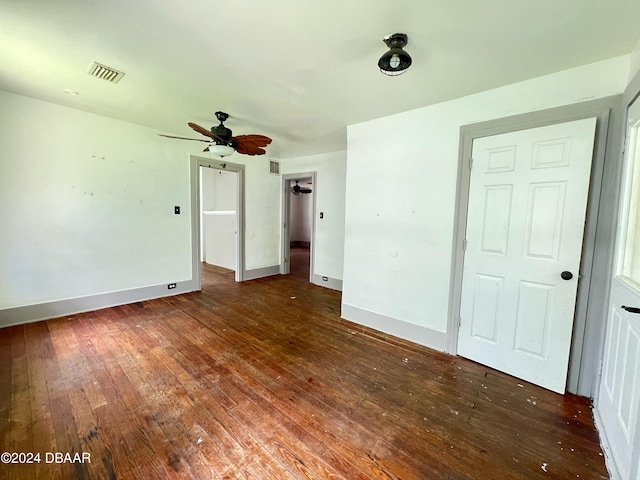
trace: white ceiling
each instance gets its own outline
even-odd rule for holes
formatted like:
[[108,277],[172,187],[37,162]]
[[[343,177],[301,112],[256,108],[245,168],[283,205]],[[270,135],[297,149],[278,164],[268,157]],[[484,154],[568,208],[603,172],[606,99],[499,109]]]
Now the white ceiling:
[[[275,139],[267,150],[270,156],[284,158],[346,149],[346,125],[357,123],[631,52],[639,37],[640,0],[319,0],[0,0],[0,89],[155,128],[166,133],[199,137],[185,125],[190,120],[208,128],[216,122],[214,112],[221,109],[231,115],[226,124],[235,134],[260,133]],[[387,50],[381,38],[396,31],[409,34],[407,49],[413,59],[413,66],[400,77],[384,77],[377,68],[377,59]],[[85,73],[94,60],[127,73],[117,86],[92,77]],[[64,89],[77,90],[78,96],[66,95]],[[34,131],[47,127],[33,120]]]

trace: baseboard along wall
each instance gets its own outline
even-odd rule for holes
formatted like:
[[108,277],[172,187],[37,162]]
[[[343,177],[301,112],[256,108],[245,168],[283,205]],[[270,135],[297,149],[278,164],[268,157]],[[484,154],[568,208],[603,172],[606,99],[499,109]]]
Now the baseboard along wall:
[[342,291],[342,280],[333,278],[331,277],[314,274],[312,283],[323,287],[339,291]]
[[167,284],[156,285],[120,291],[54,301],[24,306],[13,307],[0,310],[0,328],[70,315],[105,308],[190,292],[194,290],[192,281],[176,282],[174,288],[169,289]]
[[374,329],[442,352],[446,351],[447,341],[446,333],[434,330],[397,319],[356,307],[348,304],[342,303],[341,310],[341,317],[345,319]]
[[274,265],[274,266],[258,268],[258,269],[247,270],[244,272],[243,279],[244,281],[248,280],[252,280],[256,279],[280,274],[280,265]]

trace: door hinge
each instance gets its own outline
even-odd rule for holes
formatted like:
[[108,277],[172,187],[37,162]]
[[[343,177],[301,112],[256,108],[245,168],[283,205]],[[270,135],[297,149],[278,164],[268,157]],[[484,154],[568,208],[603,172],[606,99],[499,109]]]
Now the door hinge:
[[469,170],[472,170],[473,164],[473,158],[469,158],[469,164],[468,166]]
[[463,242],[463,251],[466,251],[467,247],[467,239],[464,239]]

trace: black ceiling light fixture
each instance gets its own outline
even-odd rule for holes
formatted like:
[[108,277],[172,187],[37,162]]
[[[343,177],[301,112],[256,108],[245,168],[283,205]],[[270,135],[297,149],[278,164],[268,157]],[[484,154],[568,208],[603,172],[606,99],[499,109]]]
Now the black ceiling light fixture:
[[383,40],[390,50],[383,55],[378,61],[378,65],[382,73],[389,76],[396,76],[402,74],[408,69],[412,62],[410,55],[402,49],[407,45],[407,35],[402,33],[395,33],[384,38]]

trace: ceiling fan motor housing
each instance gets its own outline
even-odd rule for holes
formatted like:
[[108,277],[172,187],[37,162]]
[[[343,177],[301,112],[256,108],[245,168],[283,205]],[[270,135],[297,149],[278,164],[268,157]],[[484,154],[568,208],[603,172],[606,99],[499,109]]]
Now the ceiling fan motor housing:
[[217,126],[213,126],[210,131],[215,135],[223,139],[224,143],[217,139],[211,139],[217,144],[221,144],[226,145],[230,144],[228,140],[232,137],[232,130],[224,126],[223,122],[227,120],[229,115],[223,112],[220,111],[216,112],[216,117],[221,123]]
[[227,144],[232,135],[232,131],[221,124],[211,128],[211,132],[225,141],[223,142],[217,139],[212,139],[215,143],[220,144]]

